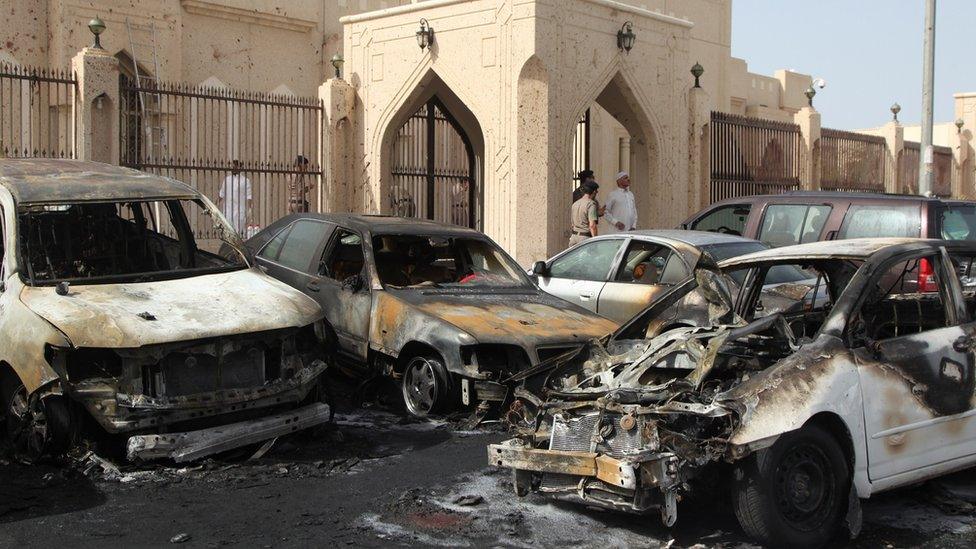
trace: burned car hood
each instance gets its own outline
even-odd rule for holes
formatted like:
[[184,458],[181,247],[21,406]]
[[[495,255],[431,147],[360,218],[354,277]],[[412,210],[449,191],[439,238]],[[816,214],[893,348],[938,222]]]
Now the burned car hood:
[[529,290],[499,290],[493,293],[445,292],[438,290],[397,290],[395,296],[425,314],[450,324],[467,333],[481,342],[517,342],[523,345],[535,345],[540,343],[578,341],[582,343],[608,334],[617,328],[617,323],[542,292]]
[[253,268],[246,270],[153,282],[86,285],[71,285],[67,295],[58,295],[52,286],[25,287],[21,294],[21,301],[34,312],[62,331],[75,347],[132,348],[148,345],[262,331],[307,325],[322,317],[321,309],[312,299]]

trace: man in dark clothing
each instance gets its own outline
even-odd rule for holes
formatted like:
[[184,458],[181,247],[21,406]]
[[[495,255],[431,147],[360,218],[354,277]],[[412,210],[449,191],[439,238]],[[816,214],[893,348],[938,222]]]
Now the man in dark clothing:
[[578,178],[579,184],[573,192],[573,201],[574,203],[582,197],[584,193],[582,189],[582,185],[588,181],[595,181],[594,174],[592,170],[587,169],[581,170],[578,174]]

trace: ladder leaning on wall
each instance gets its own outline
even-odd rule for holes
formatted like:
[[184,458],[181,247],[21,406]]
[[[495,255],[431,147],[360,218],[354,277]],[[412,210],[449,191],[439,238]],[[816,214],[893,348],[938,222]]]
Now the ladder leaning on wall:
[[[161,96],[158,92],[158,81],[159,67],[157,54],[155,22],[151,19],[148,26],[131,23],[127,17],[125,21],[129,43],[129,49],[133,65],[133,72],[138,90],[139,111],[145,142],[139,154],[149,158],[160,158],[166,150],[166,138],[161,109],[162,105]],[[152,59],[152,74],[148,73],[139,67],[139,60],[144,55]],[[142,33],[148,36],[149,41],[140,43],[134,40],[134,34]]]

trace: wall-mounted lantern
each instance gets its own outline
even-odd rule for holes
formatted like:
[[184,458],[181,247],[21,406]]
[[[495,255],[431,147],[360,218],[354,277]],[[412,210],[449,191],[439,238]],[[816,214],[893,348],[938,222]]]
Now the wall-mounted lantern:
[[628,21],[623,24],[623,25],[617,34],[617,48],[626,51],[628,54],[634,46],[636,35],[633,30],[633,26],[632,22]]
[[892,112],[893,116],[893,121],[896,122],[898,121],[898,115],[901,110],[901,106],[896,102],[890,107],[890,111]]
[[332,56],[331,60],[331,64],[334,68],[335,72],[335,78],[341,78],[341,69],[343,65],[344,61],[343,57],[341,53],[337,53]]
[[94,43],[92,47],[96,49],[103,49],[100,43],[100,35],[106,28],[106,24],[97,16],[90,20],[88,24],[89,31],[94,35]]
[[434,38],[434,30],[425,18],[421,18],[420,23],[420,28],[416,33],[417,43],[421,50],[428,49],[433,44]]
[[698,61],[693,66],[690,71],[694,78],[695,79],[694,84],[694,88],[700,88],[700,78],[704,72],[703,68]]

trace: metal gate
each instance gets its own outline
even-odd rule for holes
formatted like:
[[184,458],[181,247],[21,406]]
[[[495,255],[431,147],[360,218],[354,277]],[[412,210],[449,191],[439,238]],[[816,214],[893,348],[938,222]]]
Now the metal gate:
[[[323,201],[322,171],[318,163],[320,142],[319,127],[323,109],[318,98],[286,96],[154,81],[150,87],[141,87],[139,83],[123,76],[120,81],[120,148],[122,165],[179,179],[201,192],[223,209],[221,197],[223,189],[249,189],[251,204],[243,215],[235,215],[232,226],[245,237],[292,211],[319,211]],[[212,220],[205,216],[189,220],[197,238],[216,238]]]
[[389,196],[390,211],[396,216],[422,218],[474,228],[479,224],[477,213],[480,207],[481,197],[475,177],[475,158],[471,141],[456,120],[435,95],[410,117],[398,131],[392,153],[392,183]]
[[75,158],[76,131],[74,102],[77,94],[77,81],[69,71],[52,70],[43,68],[0,65],[0,157],[26,157]]
[[577,123],[575,132],[573,155],[573,171],[572,178],[574,191],[579,185],[579,172],[590,169],[591,135],[591,110],[588,108]]

